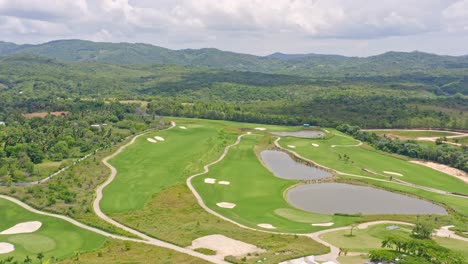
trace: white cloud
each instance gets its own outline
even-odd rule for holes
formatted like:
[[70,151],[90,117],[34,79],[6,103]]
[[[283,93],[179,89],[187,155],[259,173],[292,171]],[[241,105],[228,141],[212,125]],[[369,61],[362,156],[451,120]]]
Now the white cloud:
[[[383,41],[371,41],[380,39],[395,38],[402,41],[418,36],[440,36],[468,31],[468,0],[459,1],[455,0],[304,0],[118,0],[0,0],[0,26],[5,40],[33,42],[46,39],[71,38],[83,38],[100,41],[115,41],[146,42],[173,47],[215,47],[249,51],[280,49],[290,49],[292,41],[304,43],[300,45],[304,50],[309,45],[329,45],[339,50],[344,50],[374,43],[382,45]],[[254,41],[264,43],[260,45],[251,45]]]

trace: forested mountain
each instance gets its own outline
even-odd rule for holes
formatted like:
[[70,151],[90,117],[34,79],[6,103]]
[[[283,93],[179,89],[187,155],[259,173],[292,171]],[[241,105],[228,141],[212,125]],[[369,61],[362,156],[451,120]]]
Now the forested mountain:
[[[409,82],[398,77],[374,78],[318,78],[298,76],[212,69],[204,67],[195,67],[171,65],[125,65],[90,62],[64,62],[49,58],[19,54],[0,57],[0,119],[7,117],[11,112],[58,111],[68,110],[65,102],[76,100],[92,100],[105,101],[109,100],[140,99],[152,102],[153,113],[164,115],[173,115],[254,122],[292,124],[308,123],[326,126],[332,126],[346,122],[367,128],[376,127],[439,127],[468,129],[468,101],[465,87],[449,83],[462,83],[463,79],[456,76],[432,76],[432,81],[414,79]],[[444,90],[446,86],[451,86],[450,90]]]
[[24,53],[45,56],[64,61],[93,61],[128,65],[135,64],[170,64],[208,67],[212,68],[269,73],[277,73],[321,77],[325,76],[342,77],[392,76],[405,74],[434,75],[450,75],[465,76],[468,71],[468,56],[442,56],[420,52],[388,52],[384,54],[364,58],[333,55],[307,54],[288,54],[276,53],[265,57],[224,51],[216,49],[194,49],[172,50],[147,44],[115,43],[94,42],[81,40],[59,40],[37,45],[17,45],[12,43],[0,42],[0,55],[6,55],[18,53]]

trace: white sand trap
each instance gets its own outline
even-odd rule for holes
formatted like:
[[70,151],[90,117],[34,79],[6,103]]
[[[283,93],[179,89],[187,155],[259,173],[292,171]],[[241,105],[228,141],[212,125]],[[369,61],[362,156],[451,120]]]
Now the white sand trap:
[[215,257],[221,260],[224,260],[224,257],[231,255],[231,256],[240,257],[244,256],[250,253],[257,253],[265,252],[265,250],[259,248],[254,245],[250,244],[237,240],[222,235],[216,234],[205,236],[193,240],[191,246],[187,247],[190,249],[203,248],[207,248],[217,252],[216,253]]
[[0,242],[0,254],[4,254],[9,253],[15,250],[14,245],[10,244],[11,243]]
[[254,129],[257,130],[264,131],[267,129],[262,127],[258,127]]
[[252,132],[248,131],[250,132],[247,132],[248,135],[252,134]]
[[159,136],[155,136],[154,138],[158,141],[164,141],[165,139]]
[[383,173],[391,175],[399,176],[403,176],[404,175],[396,172],[387,171],[383,171]]
[[269,229],[276,229],[276,227],[272,226],[274,225],[268,224],[263,223],[261,224],[256,225],[262,228]]
[[210,178],[206,178],[205,177],[204,182],[210,184],[215,184],[216,183],[216,179]]
[[292,145],[287,145],[287,147],[292,148],[296,148],[296,146]]
[[317,147],[319,147],[319,144],[313,143],[312,142],[312,146]]
[[230,185],[230,182],[228,181],[219,181],[218,184],[225,185]]
[[220,202],[216,204],[218,207],[231,209],[235,207],[236,205],[237,204],[226,202]]
[[179,126],[180,129],[187,129],[187,127],[183,126]]
[[0,233],[2,235],[20,234],[25,233],[31,233],[37,231],[42,225],[42,223],[38,221],[31,221],[29,222],[25,222],[17,224],[14,226],[8,229],[1,232]]
[[157,141],[155,139],[151,138],[147,138],[147,142],[148,141],[152,143],[157,143]]
[[316,223],[311,225],[314,226],[322,226],[326,227],[334,225],[334,223],[332,222],[328,222],[326,223]]

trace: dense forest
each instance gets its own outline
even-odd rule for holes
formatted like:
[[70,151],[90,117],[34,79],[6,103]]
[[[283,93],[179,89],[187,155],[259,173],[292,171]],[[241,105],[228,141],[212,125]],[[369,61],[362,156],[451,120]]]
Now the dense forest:
[[[458,78],[456,74],[450,77],[432,77],[434,82],[402,79],[398,77],[383,79],[378,83],[376,78],[345,80],[338,78],[325,78],[321,79],[287,75],[219,70],[203,68],[169,65],[115,65],[90,62],[63,62],[48,58],[28,55],[14,55],[0,58],[0,98],[3,102],[0,106],[0,114],[18,110],[28,112],[41,110],[58,111],[67,110],[60,106],[70,100],[81,100],[138,99],[152,102],[152,108],[157,114],[233,120],[238,121],[286,124],[310,123],[323,126],[335,126],[342,123],[350,123],[365,128],[416,128],[423,127],[468,129],[468,98],[463,88],[456,85],[449,86]],[[40,106],[44,102],[49,102],[48,106]]]
[[361,131],[359,127],[346,124],[342,124],[337,127],[337,130],[351,135],[357,139],[368,143],[378,149],[384,151],[391,153],[395,153],[413,158],[432,161],[439,163],[448,165],[459,169],[468,172],[468,146],[459,147],[439,142],[433,146],[429,146],[425,144],[421,144],[414,140],[406,140],[392,139],[386,136],[380,137],[375,133],[367,131]]
[[[59,106],[69,111],[57,114],[46,112],[37,112],[27,115],[22,115],[18,110],[8,114],[4,114],[4,125],[0,125],[0,182],[6,184],[27,181],[47,176],[56,170],[100,148],[109,146],[123,140],[128,136],[147,129],[165,126],[161,118],[148,115],[145,111],[134,105],[127,105],[116,103],[92,102],[74,101]],[[28,106],[34,108],[40,108],[32,103]],[[41,166],[44,162],[48,166]]]

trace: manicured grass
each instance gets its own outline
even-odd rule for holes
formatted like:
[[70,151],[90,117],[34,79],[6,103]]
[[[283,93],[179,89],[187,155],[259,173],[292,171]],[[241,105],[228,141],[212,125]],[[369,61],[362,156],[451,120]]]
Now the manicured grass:
[[39,215],[30,212],[11,202],[0,199],[0,232],[21,222],[34,221],[39,221],[43,223],[41,227],[37,232],[25,234],[0,235],[0,242],[7,242],[15,245],[15,251],[7,254],[0,255],[0,260],[10,256],[12,256],[21,261],[27,256],[35,258],[37,254],[41,252],[45,255],[45,260],[54,257],[59,258],[70,257],[78,251],[83,252],[99,249],[107,239],[102,236],[86,230],[77,227],[65,221],[51,217]]
[[[289,188],[299,181],[287,180],[276,177],[266,168],[262,164],[257,157],[254,150],[255,146],[259,144],[262,137],[251,135],[243,137],[240,144],[230,149],[228,154],[223,161],[211,167],[209,173],[193,179],[193,184],[204,200],[206,205],[219,213],[245,225],[255,228],[259,228],[256,224],[267,223],[276,227],[275,231],[285,232],[304,233],[325,228],[311,226],[312,223],[335,222],[333,227],[347,225],[353,222],[353,218],[324,215],[305,212],[294,208],[288,204],[282,194]],[[231,185],[209,184],[204,183],[204,178],[213,178],[219,181],[229,181]],[[237,205],[232,209],[220,208],[215,204],[221,202],[229,202]]]
[[468,262],[468,242],[450,238],[434,237],[436,238],[433,238],[438,244],[442,246],[450,249],[463,255]]
[[418,137],[440,137],[457,135],[457,133],[454,133],[446,131],[425,131],[403,130],[374,130],[370,132],[372,132],[377,134],[381,136],[386,135],[392,135],[407,138],[412,138],[416,139]]
[[209,262],[195,257],[167,249],[141,243],[131,242],[126,242],[118,240],[111,240],[102,248],[93,252],[83,253],[78,257],[75,257],[58,262],[61,264],[92,264],[115,263],[126,263],[128,264],[133,263],[158,264],[165,263],[163,264],[177,263],[200,264],[205,264]]
[[[355,144],[355,140],[342,137],[336,136],[329,139],[321,140],[312,140],[289,137],[284,138],[279,142],[284,148],[288,145],[296,145],[295,151],[304,157],[309,158],[322,165],[330,167],[339,171],[354,174],[388,179],[391,175],[383,173],[384,171],[397,172],[405,176],[392,176],[393,178],[419,185],[438,189],[448,191],[468,194],[467,184],[456,178],[421,165],[411,163],[403,158],[399,159],[365,145],[358,147],[330,147],[333,145],[339,145],[346,144],[350,145]],[[339,159],[345,155],[349,156],[349,160]],[[312,142],[319,144],[319,147],[311,147]],[[374,172],[375,174],[364,171],[367,170]]]
[[[102,210],[107,213],[115,213],[142,209],[151,197],[156,193],[178,182],[184,181],[189,175],[200,169],[205,162],[213,160],[221,152],[225,145],[234,141],[235,135],[220,132],[222,127],[216,124],[198,123],[178,123],[176,128],[169,130],[146,134],[140,137],[135,142],[114,158],[110,162],[118,171],[117,175],[113,182],[104,189],[101,205]],[[147,137],[162,136],[166,141],[155,143],[148,142]],[[186,130],[181,129],[177,126],[187,126]]]
[[350,251],[359,252],[367,252],[370,250],[377,249],[381,248],[381,242],[385,237],[387,235],[397,235],[402,236],[409,237],[411,228],[411,226],[399,225],[402,228],[395,230],[386,230],[386,227],[393,224],[383,224],[381,225],[375,225],[362,230],[356,229],[353,230],[353,236],[350,236],[350,230],[344,230],[327,233],[322,235],[321,238],[326,241],[340,248],[344,248]]

